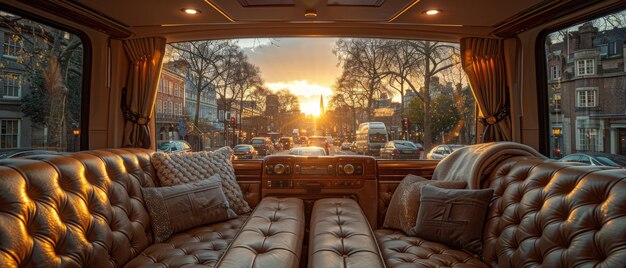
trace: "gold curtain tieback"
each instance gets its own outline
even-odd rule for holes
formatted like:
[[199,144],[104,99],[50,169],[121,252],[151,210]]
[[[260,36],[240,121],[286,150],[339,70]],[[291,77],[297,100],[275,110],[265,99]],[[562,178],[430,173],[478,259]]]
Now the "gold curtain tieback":
[[496,113],[493,115],[489,115],[482,118],[479,118],[479,122],[486,126],[493,125],[499,122],[505,118],[509,115],[509,109],[508,105],[501,109]]

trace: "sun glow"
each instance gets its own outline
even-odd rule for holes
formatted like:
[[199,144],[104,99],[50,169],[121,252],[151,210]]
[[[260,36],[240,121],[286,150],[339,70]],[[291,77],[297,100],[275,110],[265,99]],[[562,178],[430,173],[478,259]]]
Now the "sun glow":
[[319,101],[317,102],[311,102],[301,103],[300,105],[301,111],[307,115],[319,116],[321,112],[320,109],[319,105]]
[[300,104],[300,110],[307,115],[320,116],[320,95],[323,95],[324,107],[328,107],[328,102],[333,93],[332,89],[329,87],[309,82],[305,80],[295,80],[287,82],[267,83],[268,88],[275,92],[283,89],[287,89],[292,93],[297,96]]

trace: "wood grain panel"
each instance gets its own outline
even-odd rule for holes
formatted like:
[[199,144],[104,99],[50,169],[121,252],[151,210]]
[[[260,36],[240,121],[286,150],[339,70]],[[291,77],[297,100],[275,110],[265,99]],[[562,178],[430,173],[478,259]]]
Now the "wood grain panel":
[[425,178],[430,179],[437,164],[439,160],[378,160],[377,163],[378,177],[378,181],[401,181],[407,174],[411,174],[424,177]]
[[261,182],[262,169],[263,165],[263,160],[234,160],[232,161],[236,176],[238,181],[248,181]]

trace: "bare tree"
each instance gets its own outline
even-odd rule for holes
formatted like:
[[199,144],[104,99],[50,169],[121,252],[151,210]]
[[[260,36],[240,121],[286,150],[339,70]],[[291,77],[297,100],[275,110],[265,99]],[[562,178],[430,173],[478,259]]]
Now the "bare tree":
[[366,90],[360,87],[357,82],[347,75],[342,75],[335,83],[333,87],[333,95],[330,101],[330,106],[335,109],[340,109],[345,106],[349,110],[351,118],[350,122],[352,122],[351,129],[355,131],[358,118],[357,113],[364,110],[367,106],[366,102],[367,98]]
[[196,41],[168,44],[168,54],[175,63],[182,69],[186,69],[186,76],[189,80],[196,94],[196,104],[194,116],[194,125],[199,126],[201,97],[207,91],[215,87],[216,82],[222,75],[228,71],[228,61],[233,45],[230,41],[222,40],[205,40],[201,41]]
[[337,56],[339,60],[339,64],[343,67],[342,78],[349,79],[353,81],[355,85],[365,90],[364,93],[368,121],[373,118],[374,106],[374,98],[385,93],[389,93],[388,89],[384,87],[381,81],[386,75],[385,72],[391,58],[385,47],[390,41],[379,39],[341,39],[336,42],[334,52]]
[[[389,68],[387,71],[379,72],[383,75],[391,75],[395,79],[403,82],[423,101],[424,107],[423,117],[424,149],[429,151],[432,146],[433,132],[432,134],[431,80],[443,72],[459,63],[456,59],[455,54],[458,54],[458,45],[433,41],[407,41],[401,44],[408,46],[413,52],[406,54],[417,59],[407,61],[414,63],[410,71],[404,74],[395,69]],[[392,68],[394,65],[385,65]]]

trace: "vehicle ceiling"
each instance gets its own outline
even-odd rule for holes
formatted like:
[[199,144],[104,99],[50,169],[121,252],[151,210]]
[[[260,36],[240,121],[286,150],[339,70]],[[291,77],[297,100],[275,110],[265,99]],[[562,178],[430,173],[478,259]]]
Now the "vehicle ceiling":
[[[511,25],[515,24],[519,25],[538,17],[549,11],[558,10],[575,2],[594,3],[600,0],[474,0],[470,1],[464,0],[176,0],[53,0],[49,1],[31,0],[22,1],[44,10],[49,10],[54,6],[75,12],[99,23],[109,25],[104,31],[114,29],[112,36],[124,38],[135,36],[166,36],[170,42],[190,40],[247,37],[314,36],[334,36],[420,38],[455,41],[464,36],[502,36],[511,35]],[[188,15],[180,10],[184,8],[193,8],[202,11],[197,15]],[[430,9],[442,10],[441,14],[430,16],[422,13]],[[317,15],[314,19],[305,17],[305,11],[313,9]]]

